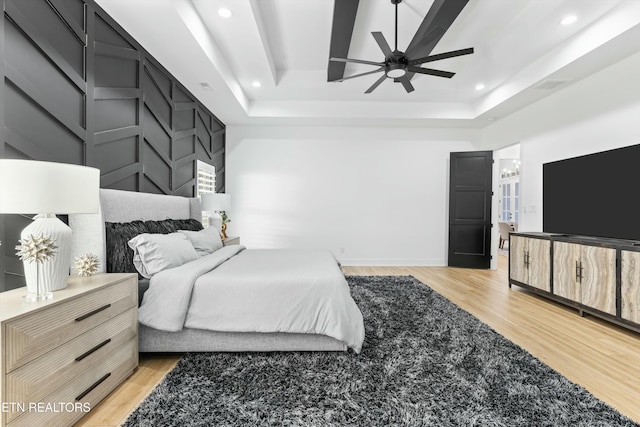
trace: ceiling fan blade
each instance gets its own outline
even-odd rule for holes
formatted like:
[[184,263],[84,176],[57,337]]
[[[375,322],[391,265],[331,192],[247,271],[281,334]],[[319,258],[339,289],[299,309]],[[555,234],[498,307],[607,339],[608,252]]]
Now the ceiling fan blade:
[[[348,56],[349,48],[351,41],[357,12],[359,4],[359,0],[334,0],[333,18],[331,30],[331,37],[329,49],[329,57],[344,57]],[[327,76],[327,81],[334,81],[344,77],[346,63],[328,61]]]
[[385,56],[385,58],[389,58],[393,56],[393,52],[389,46],[386,40],[381,32],[372,32],[372,34],[377,43],[383,52]]
[[335,58],[333,57],[329,59],[332,61],[339,62],[343,62],[347,63],[348,62],[364,64],[369,65],[379,66],[383,66],[385,62],[377,62],[362,60],[346,58]]
[[365,94],[368,94],[372,92],[387,78],[386,74],[384,74],[370,87],[365,92]]
[[410,66],[406,69],[413,73],[417,73],[436,76],[441,77],[448,78],[452,78],[455,74],[456,73],[427,68],[415,67]]
[[431,55],[421,58],[410,60],[408,62],[409,65],[416,65],[440,60],[450,58],[466,55],[474,53],[474,48],[468,48],[466,49],[462,49],[443,53],[434,55]]
[[[334,80],[337,82],[341,82],[350,79],[363,76],[372,74],[377,73],[384,70],[384,67],[381,67],[381,68],[371,71],[354,75],[342,78],[343,79]],[[383,76],[386,77],[386,76],[387,75]]]
[[397,79],[404,87],[407,93],[414,91],[414,88],[409,79],[408,75],[404,75],[404,76],[398,79]]
[[[434,2],[407,48],[404,52],[410,57],[424,57],[430,54],[432,50],[465,7],[469,0],[435,0]],[[437,28],[442,28],[437,33],[435,38],[429,37],[424,37]]]
[[430,51],[431,51],[443,36],[445,32],[445,29],[441,27],[436,27],[424,36],[422,38],[415,46],[411,48],[407,48],[406,55],[410,56],[413,51],[419,48],[425,48],[425,46],[429,47]]

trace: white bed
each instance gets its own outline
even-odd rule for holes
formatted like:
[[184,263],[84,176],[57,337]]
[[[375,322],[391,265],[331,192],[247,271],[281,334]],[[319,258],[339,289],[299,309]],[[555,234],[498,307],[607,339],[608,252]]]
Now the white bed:
[[[237,253],[210,273],[211,279],[203,279],[179,285],[188,301],[193,295],[195,307],[183,312],[168,327],[171,311],[179,311],[171,303],[177,297],[163,293],[163,286],[171,291],[172,285],[184,275],[178,267],[155,275],[140,307],[139,348],[142,352],[232,351],[345,351],[350,347],[359,352],[364,336],[362,317],[346,289],[346,299],[340,285],[330,285],[344,279],[338,265],[329,252],[236,249]],[[105,222],[121,223],[139,220],[192,219],[200,220],[201,213],[198,199],[101,189],[101,213],[89,215],[69,215],[69,223],[74,233],[73,256],[85,253],[98,254],[103,271],[106,265]],[[294,311],[293,316],[303,316],[307,312],[314,325],[292,326],[278,317],[284,311]],[[294,295],[296,291],[296,279],[308,282],[309,291],[300,292],[298,298],[283,300],[275,291],[271,297],[267,289],[285,289],[285,293]],[[314,294],[326,286],[334,286],[326,300]],[[333,307],[328,311],[340,311],[342,317],[336,320],[326,313],[329,307]],[[203,257],[193,263],[204,264],[208,261]],[[158,276],[168,276],[163,285]],[[324,320],[316,321],[319,315],[327,315]],[[159,312],[165,312],[167,317],[160,316]],[[240,287],[247,290],[239,294]],[[210,318],[202,320],[205,313]],[[233,320],[236,312],[238,321]],[[222,248],[229,253],[229,247]]]

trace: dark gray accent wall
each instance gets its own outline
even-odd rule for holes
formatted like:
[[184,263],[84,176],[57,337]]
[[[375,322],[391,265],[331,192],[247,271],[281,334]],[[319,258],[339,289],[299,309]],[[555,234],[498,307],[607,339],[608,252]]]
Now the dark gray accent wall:
[[[196,180],[196,159],[216,166],[216,190],[224,191],[225,125],[207,109],[92,0],[2,0],[4,15],[0,30],[0,72],[4,78],[0,90],[0,158],[31,159],[88,165],[101,169],[101,187],[154,193],[194,196]],[[30,218],[17,215],[0,215],[0,291],[24,285],[22,264],[14,254],[20,231],[29,223]]]

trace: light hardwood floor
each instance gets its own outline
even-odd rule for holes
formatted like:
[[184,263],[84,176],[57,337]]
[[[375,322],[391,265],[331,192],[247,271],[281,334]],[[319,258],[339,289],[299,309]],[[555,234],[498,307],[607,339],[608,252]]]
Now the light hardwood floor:
[[[411,275],[475,316],[574,382],[580,384],[596,396],[640,423],[640,335],[609,324],[593,317],[580,317],[576,311],[533,295],[516,287],[508,289],[507,258],[499,255],[498,270],[474,270],[443,267],[344,267],[345,273],[349,275]],[[106,399],[79,422],[76,426],[119,426],[135,407],[176,364],[181,355],[149,355],[141,354],[139,369]]]

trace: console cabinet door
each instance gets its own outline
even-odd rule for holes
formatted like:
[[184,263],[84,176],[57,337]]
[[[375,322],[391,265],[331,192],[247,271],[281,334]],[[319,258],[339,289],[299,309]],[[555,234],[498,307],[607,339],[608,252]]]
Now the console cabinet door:
[[509,240],[510,270],[510,278],[522,283],[528,284],[529,280],[528,279],[529,275],[525,259],[526,259],[526,252],[528,248],[527,242],[532,239],[524,237],[511,235]]
[[582,246],[581,251],[581,263],[583,269],[581,283],[581,300],[582,304],[612,315],[616,315],[616,249],[612,248],[604,248],[592,246]]
[[640,323],[640,252],[626,251],[621,251],[621,317],[626,320],[636,323]]
[[578,274],[576,270],[578,262],[580,258],[580,251],[581,245],[563,242],[554,242],[553,273],[554,294],[567,299],[577,302],[581,302],[581,295],[579,283],[577,279]]
[[541,239],[528,239],[529,281],[529,285],[546,291],[550,293],[550,241]]

